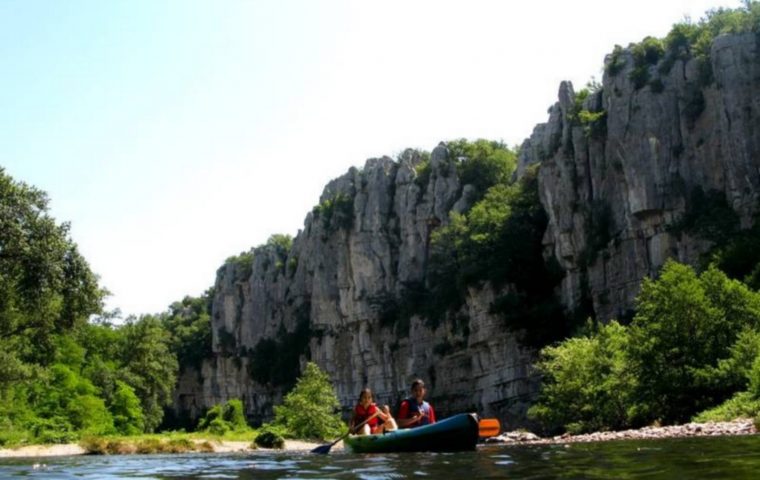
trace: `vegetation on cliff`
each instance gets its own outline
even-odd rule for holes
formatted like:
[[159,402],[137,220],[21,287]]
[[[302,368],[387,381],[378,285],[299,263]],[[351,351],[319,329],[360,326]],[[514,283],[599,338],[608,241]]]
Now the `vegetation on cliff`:
[[544,349],[538,366],[545,377],[539,402],[530,410],[530,415],[544,424],[550,430],[564,429],[574,433],[642,426],[654,422],[669,424],[686,422],[699,413],[728,401],[723,406],[697,417],[714,419],[738,411],[756,416],[760,395],[760,294],[737,280],[732,280],[714,266],[698,275],[692,267],[668,261],[657,280],[645,279],[636,302],[637,313],[629,326],[613,323],[599,326],[589,325],[586,334]]
[[[699,73],[699,88],[712,84],[714,80],[710,55],[711,46],[717,36],[723,34],[735,34],[751,32],[760,32],[760,2],[753,0],[746,0],[741,7],[733,9],[729,8],[720,8],[709,10],[704,17],[697,22],[693,22],[689,19],[675,25],[664,39],[647,37],[639,43],[629,45],[634,64],[629,76],[635,87],[639,89],[648,85],[656,93],[662,91],[663,86],[660,78],[652,78],[652,75],[667,74],[677,60],[696,59]],[[626,63],[621,46],[616,46],[608,59],[605,69],[608,75],[615,76],[622,71]]]
[[402,301],[401,311],[424,316],[434,327],[464,303],[468,288],[489,284],[499,291],[506,291],[492,304],[492,311],[502,316],[508,328],[522,333],[526,342],[535,345],[544,345],[553,339],[564,338],[569,332],[570,323],[555,298],[553,290],[562,276],[543,257],[541,240],[547,224],[547,218],[538,198],[537,168],[530,168],[520,180],[515,180],[516,152],[499,142],[458,140],[447,144],[450,157],[456,159],[461,184],[473,186],[472,207],[464,213],[452,212],[449,224],[435,230],[432,235],[426,285]]

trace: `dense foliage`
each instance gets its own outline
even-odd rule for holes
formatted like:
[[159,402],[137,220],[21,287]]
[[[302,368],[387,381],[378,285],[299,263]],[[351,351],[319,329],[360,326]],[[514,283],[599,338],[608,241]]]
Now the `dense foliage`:
[[[760,32],[760,3],[754,0],[746,0],[740,8],[719,8],[708,11],[704,17],[697,22],[693,22],[689,19],[675,25],[664,39],[648,37],[638,44],[631,44],[629,48],[633,61],[633,68],[628,76],[638,90],[647,85],[656,93],[662,90],[662,83],[659,78],[650,78],[654,74],[667,74],[677,60],[696,59],[699,76],[697,87],[710,85],[714,80],[710,55],[710,50],[714,39],[721,34],[731,33]],[[605,69],[608,75],[614,76],[620,73],[625,66],[626,61],[621,47],[616,46],[606,64]],[[690,114],[696,117],[700,112],[697,103],[689,106],[692,110]]]
[[741,410],[751,410],[757,405],[760,381],[760,294],[712,266],[698,276],[691,267],[668,261],[657,280],[645,279],[636,304],[637,312],[630,326],[624,327],[616,323],[601,327],[580,338],[573,338],[543,350],[539,368],[545,377],[539,403],[531,409],[530,414],[550,429],[562,428],[575,432],[638,426],[653,422],[680,423],[727,400],[727,404],[705,415],[711,418]]
[[48,213],[48,199],[43,192],[12,179],[0,169],[0,445],[39,442],[62,442],[74,440],[82,435],[133,434],[154,431],[162,421],[165,406],[170,402],[178,371],[178,358],[186,365],[196,364],[210,353],[210,291],[197,299],[188,297],[174,304],[164,314],[129,318],[119,326],[111,323],[116,314],[102,312],[102,302],[105,292],[69,237],[67,224],[58,224]]
[[538,198],[537,168],[529,169],[519,181],[514,180],[517,154],[501,143],[481,140],[471,143],[461,140],[448,144],[450,157],[455,158],[462,185],[473,185],[472,207],[467,212],[451,214],[449,224],[435,230],[432,235],[426,289],[409,290],[415,308],[401,307],[423,315],[435,326],[448,312],[462,304],[468,288],[489,283],[498,289],[510,284],[509,293],[497,299],[493,306],[493,311],[502,315],[508,327],[523,332],[528,343],[542,345],[553,339],[565,337],[569,329],[566,319],[554,297],[553,289],[561,278],[544,259],[541,247],[541,239],[547,224],[547,218]]
[[274,425],[282,427],[287,434],[297,438],[322,440],[339,436],[345,428],[339,414],[340,404],[327,374],[321,370],[315,363],[308,362],[302,375],[297,381],[295,386],[285,397],[282,405],[274,407],[275,413]]
[[171,336],[170,347],[177,358],[178,364],[184,367],[191,366],[199,369],[202,359],[211,357],[212,351],[211,312],[211,307],[213,299],[213,289],[208,289],[202,296],[197,298],[186,296],[183,300],[172,304],[167,312],[161,316],[162,323]]
[[216,405],[207,411],[204,417],[200,419],[197,428],[200,430],[206,430],[216,435],[223,435],[230,431],[243,431],[249,429],[245,416],[243,404],[241,400],[237,399],[232,399],[224,403]]

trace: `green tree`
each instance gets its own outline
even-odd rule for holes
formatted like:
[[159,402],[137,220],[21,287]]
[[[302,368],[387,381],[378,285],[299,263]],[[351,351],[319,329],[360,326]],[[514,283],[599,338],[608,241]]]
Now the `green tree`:
[[627,328],[614,321],[607,325],[600,326],[597,331],[585,336],[569,339],[556,346],[550,346],[543,349],[537,367],[543,378],[541,393],[538,402],[529,410],[528,415],[553,430],[561,428],[573,433],[622,428],[630,426],[629,410],[635,385],[635,380],[630,370],[626,354],[629,343]]
[[163,407],[171,403],[172,395],[178,372],[178,363],[170,348],[170,337],[157,317],[146,315],[137,320],[131,317],[123,327],[123,341],[121,354],[124,367],[121,373],[125,382],[134,389],[141,401],[144,418],[145,430],[151,432],[159,425],[163,417]]
[[186,296],[182,301],[173,303],[169,308],[169,312],[161,316],[162,323],[171,335],[171,348],[175,355],[181,368],[189,366],[199,369],[203,359],[212,357],[211,307],[214,293],[213,288],[207,290],[202,296],[197,298]]
[[291,436],[298,438],[322,440],[340,435],[344,427],[338,413],[340,406],[337,396],[331,384],[329,376],[314,363],[308,362],[302,375],[297,381],[296,385],[285,397],[282,405],[274,407],[275,415],[274,424],[283,426]]
[[116,386],[110,406],[110,410],[113,416],[115,429],[118,433],[126,435],[136,435],[142,433],[145,429],[143,413],[140,400],[132,387],[121,381],[116,381]]
[[479,139],[471,143],[464,139],[448,142],[447,146],[450,156],[458,160],[457,168],[462,185],[471,185],[475,187],[475,196],[470,200],[474,202],[481,200],[491,186],[509,183],[517,165],[517,158],[516,153],[501,142]]
[[713,266],[698,277],[692,268],[669,260],[665,265],[658,280],[645,279],[637,303],[637,313],[633,320],[629,350],[632,368],[639,382],[636,394],[639,413],[643,420],[659,419],[667,423],[687,421],[693,414],[718,403],[733,393],[730,387],[704,381],[704,369],[718,366],[718,360],[727,357],[739,334],[747,327],[755,327],[760,319],[760,296],[737,281],[729,279]]
[[53,335],[65,331],[78,323],[84,322],[90,314],[99,313],[105,292],[98,287],[96,278],[70,238],[68,224],[58,225],[48,213],[48,198],[44,192],[14,180],[0,168],[0,342],[3,346],[2,353],[6,358],[5,368],[0,368],[0,386],[24,377],[27,372],[22,363],[50,363],[53,353]]

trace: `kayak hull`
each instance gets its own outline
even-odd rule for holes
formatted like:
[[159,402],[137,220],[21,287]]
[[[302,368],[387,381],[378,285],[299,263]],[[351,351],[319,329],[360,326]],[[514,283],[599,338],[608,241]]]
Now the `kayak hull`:
[[355,453],[379,453],[433,451],[438,452],[466,451],[475,449],[478,438],[478,418],[476,414],[459,414],[437,422],[433,424],[407,429],[401,429],[383,434],[350,436],[343,440],[346,447]]

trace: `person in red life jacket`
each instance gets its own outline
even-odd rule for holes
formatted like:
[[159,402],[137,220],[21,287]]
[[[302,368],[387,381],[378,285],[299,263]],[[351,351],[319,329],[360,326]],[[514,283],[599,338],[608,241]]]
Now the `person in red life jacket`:
[[400,428],[411,428],[424,425],[432,424],[436,422],[435,414],[432,405],[425,401],[424,398],[426,391],[424,382],[420,379],[415,379],[411,385],[411,396],[402,402],[399,410],[398,419],[398,424]]
[[350,427],[352,431],[368,419],[370,419],[355,432],[355,434],[372,434],[395,430],[397,429],[396,422],[390,414],[389,406],[383,406],[381,410],[373,401],[373,396],[372,392],[368,387],[361,391],[358,402],[353,411]]

